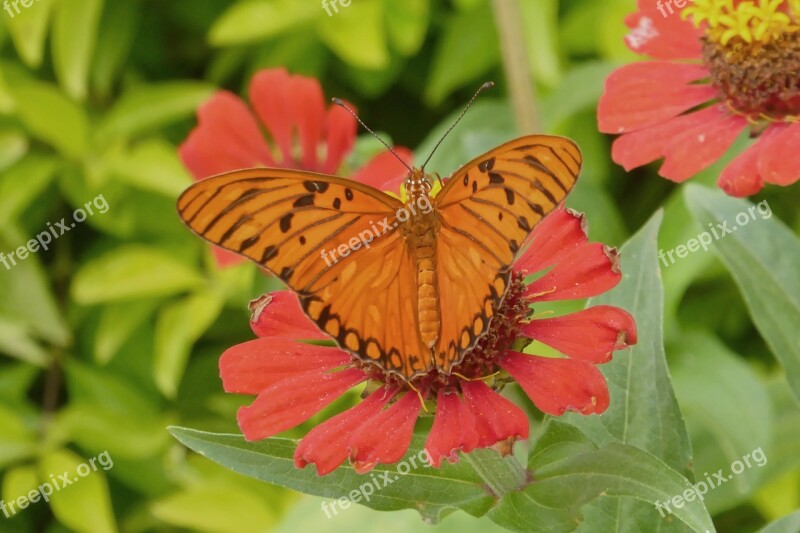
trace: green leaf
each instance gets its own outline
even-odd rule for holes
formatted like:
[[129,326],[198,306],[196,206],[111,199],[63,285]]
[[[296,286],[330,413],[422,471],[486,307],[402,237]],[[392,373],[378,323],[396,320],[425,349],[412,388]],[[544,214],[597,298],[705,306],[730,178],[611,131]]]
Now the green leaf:
[[[47,481],[51,475],[55,477],[67,473],[72,483],[50,495],[50,507],[58,520],[75,531],[90,533],[112,533],[117,531],[107,483],[102,467],[96,471],[91,471],[91,466],[84,466],[85,460],[68,449],[54,451],[42,457],[39,467],[40,479]],[[89,467],[89,473],[84,478],[78,475]]]
[[474,82],[497,64],[500,57],[497,32],[494,23],[494,17],[487,1],[473,9],[457,12],[446,24],[443,35],[437,44],[430,76],[424,95],[425,101],[430,105],[439,105],[455,90],[469,83]]
[[[522,491],[509,494],[488,514],[494,521],[514,531],[574,531],[578,518],[575,514],[580,506],[597,499],[605,502],[607,498],[622,497],[633,498],[652,508],[657,517],[656,503],[665,502],[691,488],[689,481],[656,457],[633,446],[611,443],[598,450],[571,456],[536,469],[533,473],[534,481]],[[713,529],[712,521],[701,501],[694,499],[681,507],[671,506],[675,517],[695,531],[704,533]],[[657,530],[658,526],[651,522],[647,530]],[[619,531],[633,530],[623,527]]]
[[15,128],[5,128],[0,128],[0,172],[4,171],[22,158],[27,152],[29,148],[28,138],[22,132]]
[[0,468],[24,458],[31,456],[36,450],[36,436],[26,425],[16,412],[0,403]]
[[760,533],[795,533],[800,530],[800,511],[795,512],[767,525],[758,532]]
[[74,158],[82,155],[87,145],[89,125],[85,110],[62,93],[54,85],[34,79],[27,73],[3,61],[0,66],[4,73],[5,79],[15,103],[17,113],[23,124],[32,135],[53,146],[63,154]]
[[77,303],[88,305],[123,300],[131,300],[175,294],[199,285],[203,280],[199,273],[164,251],[140,245],[127,245],[115,249],[86,263],[76,273],[71,289],[73,297]]
[[155,311],[159,303],[156,299],[118,303],[113,303],[103,308],[94,338],[94,350],[95,360],[103,366],[109,362],[140,325],[150,318]]
[[2,338],[2,343],[0,343],[0,353],[2,353],[37,366],[46,367],[51,359],[50,354],[35,341],[30,331],[30,328],[17,320],[0,316],[0,338]]
[[800,279],[797,274],[800,263],[800,240],[778,220],[772,220],[772,210],[764,200],[756,206],[745,200],[730,198],[720,191],[689,184],[684,190],[688,205],[697,222],[704,228],[709,224],[726,222],[732,233],[721,235],[713,243],[713,247],[730,272],[740,289],[756,326],[774,354],[786,370],[787,379],[796,397],[800,398]]
[[37,0],[34,6],[27,8],[21,8],[21,12],[9,18],[6,12],[1,13],[8,28],[11,38],[20,57],[29,68],[36,69],[41,66],[51,8],[54,4],[54,0]]
[[334,53],[347,63],[356,67],[372,70],[379,70],[385,68],[389,63],[389,54],[384,23],[384,9],[383,0],[361,0],[352,2],[350,6],[342,7],[340,3],[339,12],[319,19],[318,31],[321,39]]
[[[569,70],[560,81],[558,85],[548,97],[544,98],[540,106],[541,119],[547,131],[557,128],[561,123],[579,112],[591,107],[595,107],[603,91],[604,81],[615,68],[620,65],[607,62],[594,61],[581,64]],[[570,94],[566,99],[564,94]]]
[[108,163],[108,170],[125,182],[140,189],[154,192],[171,198],[175,198],[192,183],[192,178],[179,159],[174,146],[162,140],[152,139],[140,143],[127,153],[112,156]]
[[[670,353],[676,355],[671,366],[673,381],[678,399],[690,430],[695,455],[694,468],[698,479],[703,479],[702,473],[713,473],[721,469],[729,475],[731,464],[756,449],[761,449],[767,457],[772,458],[773,415],[767,390],[745,363],[717,339],[706,333],[684,332],[676,346],[671,346]],[[748,498],[760,484],[764,471],[752,460],[752,466],[706,494],[706,506],[714,515],[729,509]]]
[[541,0],[536,2],[520,2],[520,8],[522,19],[520,23],[524,29],[524,35],[527,47],[527,53],[531,71],[535,80],[551,88],[559,83],[561,75],[561,71],[557,38],[558,22],[558,0]]
[[263,40],[294,28],[324,13],[318,4],[310,2],[298,2],[294,0],[278,0],[274,1],[258,0],[242,0],[233,5],[215,22],[209,33],[209,42],[215,46],[227,46]]
[[96,40],[98,25],[103,8],[104,0],[59,0],[56,8],[53,33],[53,59],[56,75],[61,85],[70,96],[78,101],[86,99],[90,64]]
[[23,158],[10,168],[5,170],[0,176],[0,226],[6,226],[18,218],[44,191],[52,181],[58,167],[58,160],[54,157],[44,156],[36,154],[31,154]]
[[105,3],[100,23],[93,63],[89,73],[93,89],[102,98],[107,98],[111,91],[117,75],[124,65],[126,59],[133,45],[140,22],[142,11],[137,0],[114,0]]
[[426,36],[430,18],[429,11],[429,3],[425,0],[384,0],[386,16],[386,22],[388,34],[394,48],[404,56],[409,56],[417,53],[422,45]]
[[[170,431],[180,442],[209,459],[240,473],[274,484],[311,494],[335,499],[350,497],[351,492],[372,482],[372,476],[356,474],[352,466],[348,464],[323,477],[318,476],[313,466],[298,471],[294,466],[293,455],[297,440],[274,438],[258,442],[246,442],[241,435],[218,434],[171,426]],[[475,516],[483,515],[494,501],[484,488],[484,481],[463,461],[453,465],[445,463],[441,469],[419,467],[400,477],[394,466],[379,465],[373,472],[378,480],[383,472],[389,474],[391,482],[369,496],[369,502],[362,499],[359,503],[374,509],[382,510],[417,509],[425,520],[437,522],[458,507]],[[409,458],[418,454],[424,443],[422,437],[415,437],[410,450],[404,459],[409,467]],[[421,459],[414,457],[418,465]]]
[[204,290],[195,293],[163,309],[156,320],[154,375],[155,381],[160,391],[168,397],[173,398],[176,394],[188,360],[192,346],[219,315],[225,302],[225,296],[220,291]]
[[194,114],[196,109],[211,96],[214,88],[204,83],[184,81],[171,81],[158,84],[138,86],[125,93],[116,103],[96,129],[94,137],[99,141],[106,143],[113,139],[121,137],[137,137]]

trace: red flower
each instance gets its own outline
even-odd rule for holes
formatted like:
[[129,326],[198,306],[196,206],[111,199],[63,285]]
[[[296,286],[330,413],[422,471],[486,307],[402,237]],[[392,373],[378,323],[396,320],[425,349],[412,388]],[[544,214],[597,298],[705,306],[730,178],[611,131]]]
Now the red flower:
[[664,158],[659,175],[677,182],[685,181],[721,158],[738,136],[746,131],[757,140],[724,169],[718,181],[719,186],[732,196],[747,196],[758,192],[765,183],[788,185],[800,179],[800,81],[796,73],[800,61],[800,35],[796,0],[761,1],[757,2],[695,0],[680,12],[668,2],[638,0],[639,11],[628,17],[626,23],[632,30],[625,40],[633,52],[652,57],[653,61],[631,64],[616,70],[608,79],[598,107],[599,128],[603,132],[622,135],[613,144],[613,160],[628,170]]
[[[255,115],[244,101],[229,91],[218,91],[198,109],[198,124],[178,150],[184,164],[197,180],[225,172],[254,167],[286,168],[333,174],[341,170],[345,159],[352,150],[356,139],[357,125],[356,119],[340,106],[332,105],[326,109],[322,90],[317,79],[287,73],[284,69],[266,69],[255,74],[250,83],[249,92]],[[353,173],[352,178],[384,190],[394,190],[407,173],[407,169],[389,152],[385,151]],[[218,265],[223,266],[245,261],[243,257],[213,246]],[[410,150],[400,147],[394,149],[410,166],[412,155]],[[263,129],[269,134],[269,139],[264,139]]]
[[[455,462],[459,453],[529,437],[528,419],[523,410],[498,393],[505,383],[515,380],[541,411],[558,416],[571,409],[584,414],[603,413],[610,401],[605,380],[595,365],[609,361],[613,352],[636,343],[636,330],[633,318],[624,310],[609,306],[595,306],[573,314],[532,320],[530,306],[553,300],[593,297],[612,288],[620,281],[617,251],[588,241],[583,216],[562,208],[551,213],[532,233],[528,247],[515,264],[512,284],[487,333],[449,376],[434,371],[413,380],[414,390],[402,381],[387,378],[372,367],[366,368],[340,348],[303,343],[300,341],[328,339],[302,312],[295,294],[282,290],[252,302],[252,328],[260,338],[230,348],[221,356],[220,369],[225,391],[258,395],[254,403],[239,410],[238,423],[248,441],[264,439],[301,424],[351,388],[369,381],[374,385],[364,401],[313,428],[300,443],[295,452],[295,462],[299,469],[312,462],[321,476],[332,471],[349,458],[359,473],[367,472],[377,464],[398,462],[408,449],[421,408],[420,396],[436,406],[435,418],[425,446],[432,464],[439,467],[443,458]],[[536,339],[560,351],[565,357],[557,358],[526,354],[510,349],[522,339]],[[526,275],[542,273],[531,284],[524,284]]]

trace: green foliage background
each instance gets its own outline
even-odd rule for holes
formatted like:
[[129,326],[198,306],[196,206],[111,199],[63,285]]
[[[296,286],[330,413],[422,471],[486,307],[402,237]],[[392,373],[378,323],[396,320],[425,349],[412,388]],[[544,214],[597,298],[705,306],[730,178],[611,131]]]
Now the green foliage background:
[[[38,0],[13,18],[3,11],[0,25],[0,252],[9,252],[102,193],[110,207],[9,270],[0,266],[0,497],[9,502],[56,474],[107,450],[115,464],[0,523],[0,531],[411,531],[420,528],[419,515],[413,509],[388,514],[356,506],[329,520],[320,510],[320,500],[239,475],[188,450],[165,429],[181,425],[212,433],[237,433],[235,410],[249,399],[223,394],[217,371],[217,358],[226,347],[249,339],[247,301],[278,286],[250,264],[217,271],[206,247],[182,226],[173,207],[177,196],[192,181],[175,153],[195,123],[195,109],[217,88],[244,94],[250,77],[259,68],[281,66],[319,79],[327,96],[342,96],[358,106],[362,119],[422,159],[481,81],[496,79],[498,86],[480,99],[428,167],[445,175],[467,159],[518,134],[505,69],[520,69],[504,58],[490,0],[358,0],[329,17],[317,0]],[[596,103],[606,77],[617,66],[636,59],[623,45],[623,17],[635,9],[633,0],[520,0],[527,64],[522,66],[535,85],[540,130],[574,137],[586,160],[580,183],[568,203],[588,215],[591,238],[620,246],[650,221],[626,249],[642,262],[622,264],[639,285],[622,287],[609,298],[635,311],[640,329],[651,343],[620,356],[605,374],[612,381],[612,404],[627,391],[646,419],[622,445],[640,447],[676,469],[669,472],[698,479],[761,446],[770,461],[707,495],[705,506],[720,531],[753,531],[800,508],[800,187],[768,188],[752,202],[767,200],[775,216],[716,243],[714,252],[697,252],[658,273],[657,248],[670,249],[699,234],[708,223],[734,216],[748,205],[697,185],[679,187],[655,176],[656,166],[627,173],[610,161],[610,138],[596,132]],[[639,454],[611,446],[582,466],[612,492],[597,500],[591,484],[542,481],[551,493],[574,497],[583,505],[581,530],[653,531],[652,510],[640,522],[612,520],[608,506],[631,505],[627,486],[602,477],[597,469]],[[532,502],[544,494],[526,494],[527,502],[506,498],[486,518],[456,512],[437,527],[441,531],[504,531],[497,523],[517,530],[570,530],[579,526],[571,514],[556,523],[534,522]],[[546,421],[531,407],[534,452],[541,432],[577,453],[587,436],[598,447],[596,420]],[[542,463],[541,455],[531,455],[529,467],[548,465],[551,479],[568,479],[578,463]],[[381,148],[373,138],[362,136],[348,164],[359,165]],[[355,400],[350,395],[285,437],[300,438],[319,419]],[[653,394],[673,390],[680,409],[657,402]],[[694,181],[713,185],[722,164],[711,167]],[[690,440],[662,437],[657,427],[677,427]],[[625,389],[614,389],[615,372],[630,369]],[[797,522],[772,526],[771,531],[797,531]],[[657,527],[683,529],[687,524],[672,520]],[[313,493],[298,474],[294,488]],[[660,369],[662,334],[668,368]],[[188,430],[172,430],[189,444]]]

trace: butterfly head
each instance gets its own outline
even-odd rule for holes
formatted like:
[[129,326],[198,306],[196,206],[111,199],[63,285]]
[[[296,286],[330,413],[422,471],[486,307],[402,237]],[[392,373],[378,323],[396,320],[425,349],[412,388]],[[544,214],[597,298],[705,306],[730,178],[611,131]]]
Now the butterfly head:
[[430,194],[432,187],[432,182],[429,176],[420,168],[414,168],[405,180],[404,185],[409,198],[414,198],[422,195],[426,196]]

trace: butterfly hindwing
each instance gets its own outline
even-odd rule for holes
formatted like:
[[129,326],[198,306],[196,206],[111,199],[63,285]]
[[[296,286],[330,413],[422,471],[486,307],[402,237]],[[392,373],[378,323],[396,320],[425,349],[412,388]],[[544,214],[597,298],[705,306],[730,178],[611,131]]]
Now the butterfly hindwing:
[[307,315],[343,347],[365,361],[379,363],[388,370],[403,374],[431,366],[430,353],[426,354],[418,333],[415,293],[407,288],[415,286],[415,269],[407,244],[394,229],[396,214],[403,203],[387,194],[355,181],[313,173],[278,169],[253,169],[232,172],[200,181],[188,189],[178,201],[179,214],[195,233],[217,245],[250,258],[280,278],[297,293]]
[[534,135],[520,138],[502,145],[464,165],[453,174],[434,201],[440,221],[437,273],[440,307],[443,311],[442,328],[436,351],[436,365],[447,371],[460,361],[464,355],[488,329],[490,321],[508,287],[511,265],[518,252],[535,225],[562,202],[577,180],[582,161],[579,149],[572,141],[561,137]]

